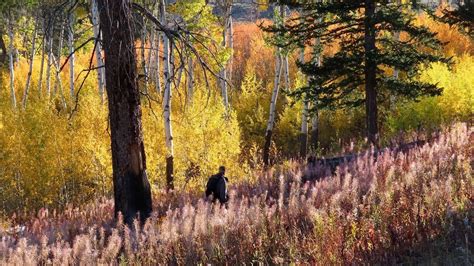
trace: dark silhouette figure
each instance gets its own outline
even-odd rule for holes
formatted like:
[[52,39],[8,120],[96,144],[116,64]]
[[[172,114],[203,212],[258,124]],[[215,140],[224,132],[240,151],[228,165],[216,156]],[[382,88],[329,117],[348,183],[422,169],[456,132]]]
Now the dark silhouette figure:
[[214,203],[217,199],[222,204],[226,203],[229,199],[227,191],[227,184],[228,180],[225,176],[225,167],[220,165],[219,169],[219,173],[212,175],[209,179],[207,183],[206,190],[206,197],[213,196],[213,201]]

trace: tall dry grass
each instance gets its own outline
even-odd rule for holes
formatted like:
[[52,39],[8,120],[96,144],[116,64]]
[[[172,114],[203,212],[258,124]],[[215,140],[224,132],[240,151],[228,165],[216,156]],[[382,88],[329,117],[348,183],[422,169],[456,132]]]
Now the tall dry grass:
[[321,169],[308,169],[294,162],[261,174],[255,183],[239,184],[232,188],[231,199],[227,207],[209,204],[196,194],[170,195],[157,196],[154,216],[142,227],[137,224],[132,228],[113,223],[113,203],[108,200],[102,200],[83,209],[70,208],[61,214],[43,210],[31,217],[17,217],[24,227],[17,227],[1,233],[0,248],[0,264],[32,265],[37,264],[194,264],[198,262],[218,264],[225,262],[230,264],[253,263],[285,264],[292,262],[319,264],[392,263],[430,261],[448,261],[455,264],[469,264],[473,262],[473,176],[474,130],[464,125],[457,125],[443,133],[437,141],[402,154],[388,150],[377,158],[366,155],[339,169],[334,175],[319,179],[311,177],[321,176]]

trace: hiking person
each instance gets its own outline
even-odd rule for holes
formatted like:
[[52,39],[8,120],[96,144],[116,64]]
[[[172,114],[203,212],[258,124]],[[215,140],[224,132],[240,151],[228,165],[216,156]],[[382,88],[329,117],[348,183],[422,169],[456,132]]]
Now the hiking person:
[[222,204],[226,203],[227,202],[229,198],[227,192],[227,184],[228,180],[225,176],[225,169],[224,165],[219,167],[219,172],[216,174],[211,176],[208,181],[207,183],[206,190],[206,197],[213,196],[213,201],[214,203],[217,199]]

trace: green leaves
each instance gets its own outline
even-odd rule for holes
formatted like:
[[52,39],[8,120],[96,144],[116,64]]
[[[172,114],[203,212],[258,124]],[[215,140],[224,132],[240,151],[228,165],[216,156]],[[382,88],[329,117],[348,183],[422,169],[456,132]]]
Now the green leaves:
[[[364,1],[341,1],[317,3],[310,1],[300,1],[296,4],[292,1],[283,1],[290,5],[300,8],[299,16],[290,20],[284,25],[275,25],[265,29],[277,36],[284,36],[284,41],[273,41],[277,45],[287,47],[293,44],[297,44],[301,46],[313,46],[319,42],[327,48],[331,46],[337,50],[330,54],[326,52],[320,67],[317,61],[318,53],[314,53],[312,61],[299,65],[302,72],[311,78],[308,86],[300,88],[291,95],[298,97],[306,93],[313,101],[318,102],[319,106],[329,108],[340,106],[356,106],[364,103],[364,95],[361,88],[365,83],[364,71],[365,57],[370,59],[377,64],[377,90],[380,95],[393,93],[412,99],[425,95],[440,95],[441,89],[435,84],[423,83],[416,80],[421,66],[436,62],[449,62],[449,59],[439,55],[438,50],[442,47],[442,43],[436,39],[436,34],[429,31],[427,27],[420,26],[415,23],[416,15],[412,12],[407,4],[386,3],[382,1],[374,1],[377,7],[374,16],[369,20],[376,32],[376,50],[366,54],[365,49],[366,41],[364,37],[365,28]],[[388,69],[396,69],[400,72],[399,79],[392,78],[392,72]]]

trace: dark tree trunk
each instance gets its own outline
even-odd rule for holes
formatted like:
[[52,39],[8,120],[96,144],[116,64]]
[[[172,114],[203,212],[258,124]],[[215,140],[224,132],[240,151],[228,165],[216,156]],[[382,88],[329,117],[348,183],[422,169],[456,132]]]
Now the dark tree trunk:
[[105,54],[105,65],[106,87],[108,99],[111,139],[113,174],[115,214],[121,212],[126,223],[131,224],[138,214],[143,223],[150,215],[152,211],[152,204],[151,193],[146,171],[146,162],[141,121],[140,97],[137,80],[137,65],[134,44],[132,16],[130,0],[99,0],[100,23],[103,35],[103,47]]
[[373,0],[365,0],[365,75],[365,89],[366,97],[365,101],[366,109],[367,131],[367,135],[369,142],[376,146],[378,145],[377,109],[376,73],[377,67],[375,60],[376,49],[375,42],[376,32],[374,22],[375,4]]
[[270,163],[270,151],[272,135],[272,131],[267,129],[265,137],[265,141],[263,151],[263,162],[265,166],[268,166]]
[[3,33],[0,29],[0,51],[1,49],[0,56],[0,66],[5,65],[6,65],[8,57],[7,51],[4,40],[3,39]]
[[301,132],[299,137],[300,139],[300,157],[303,159],[305,159],[307,154],[307,150],[308,134],[302,133]]

